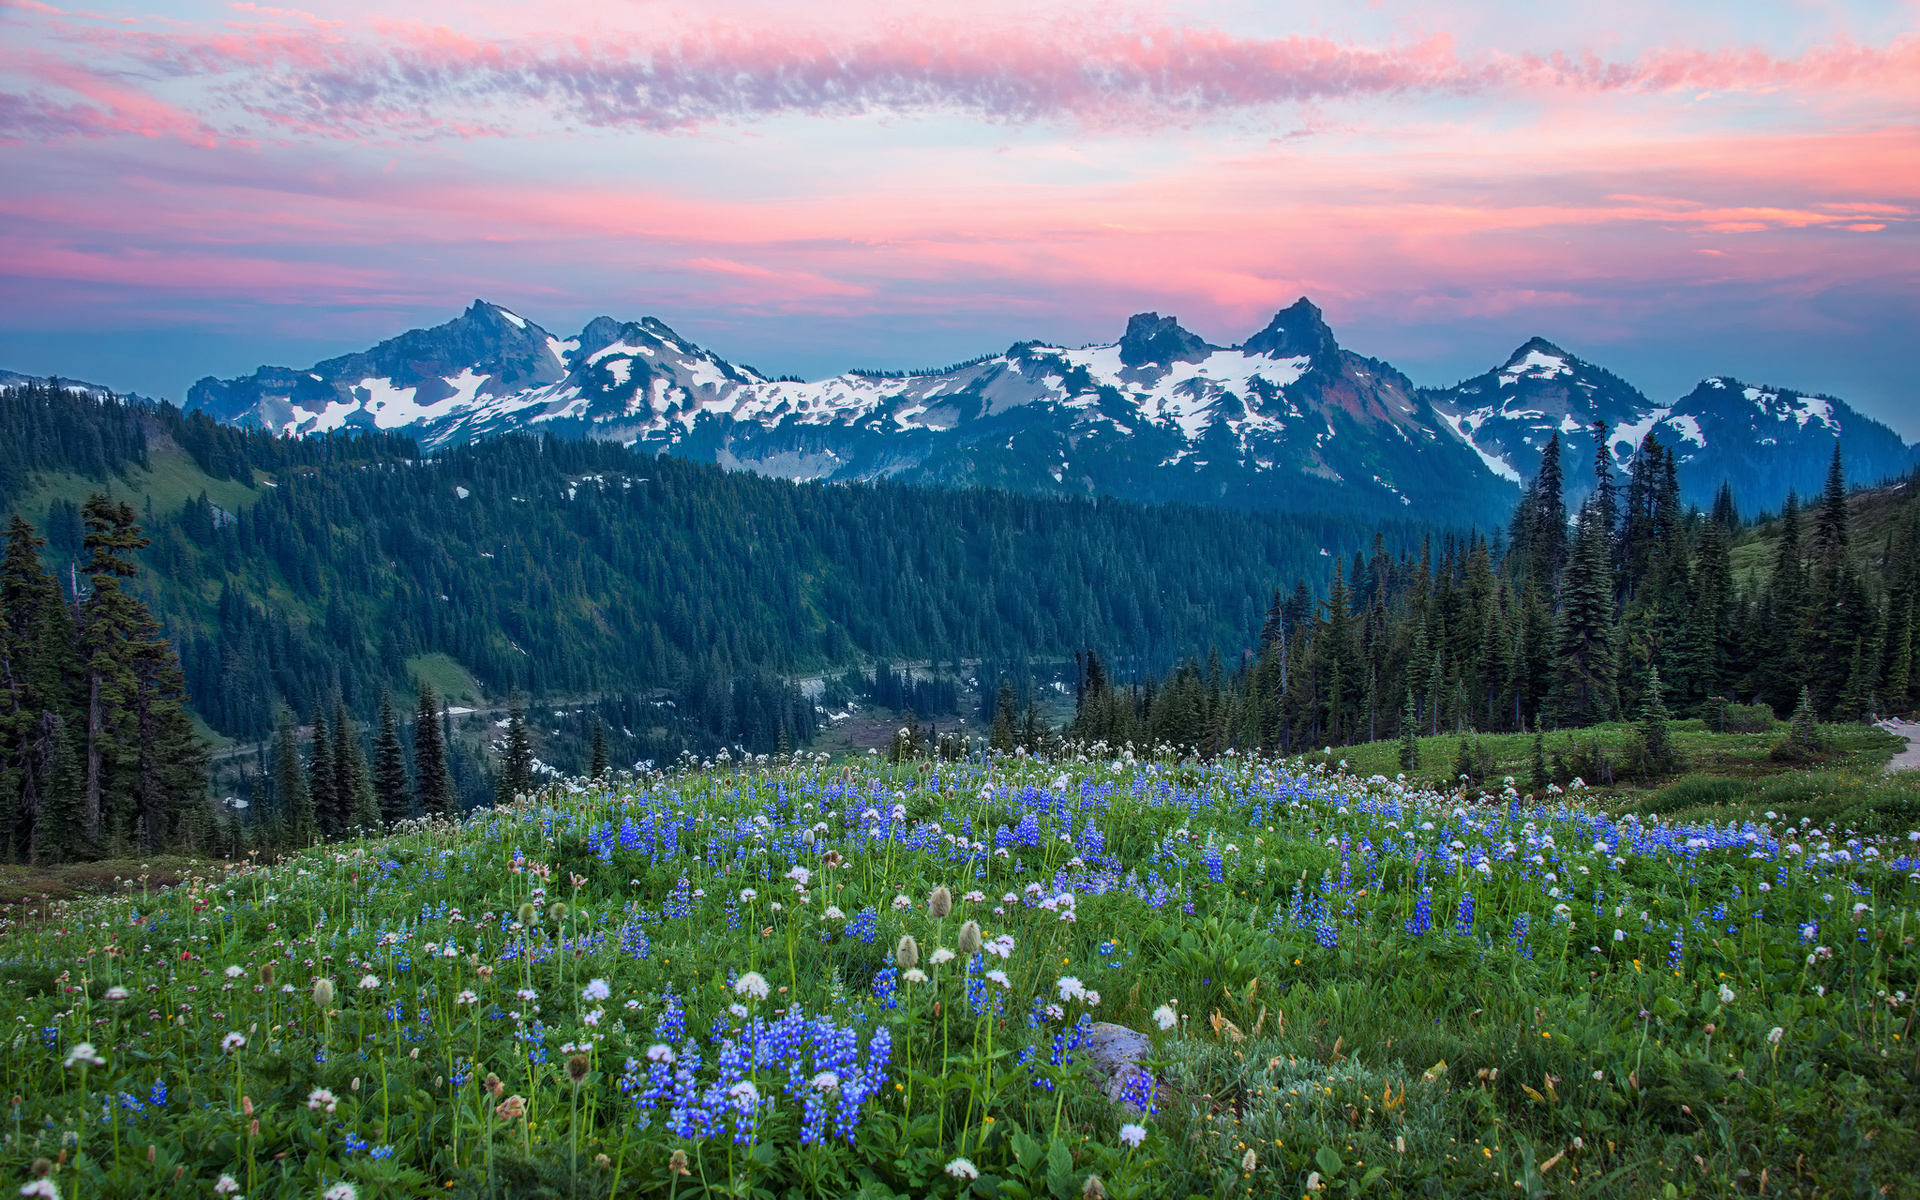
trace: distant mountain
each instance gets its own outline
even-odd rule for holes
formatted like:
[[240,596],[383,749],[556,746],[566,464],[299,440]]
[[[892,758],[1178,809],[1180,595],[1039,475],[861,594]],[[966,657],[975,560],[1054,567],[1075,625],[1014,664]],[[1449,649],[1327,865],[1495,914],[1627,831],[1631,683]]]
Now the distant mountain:
[[[116,395],[111,389],[102,385],[61,377],[56,380],[59,385],[70,392],[101,398]],[[17,387],[30,384],[44,384],[50,382],[49,377],[28,375],[0,368],[0,388]]]
[[1908,469],[1913,455],[1893,432],[1834,401],[1710,380],[1677,404],[1659,406],[1623,380],[1538,338],[1521,347],[1501,367],[1448,389],[1421,389],[1389,364],[1342,348],[1317,307],[1303,297],[1238,346],[1216,346],[1158,312],[1134,315],[1118,342],[1072,348],[1031,341],[944,370],[846,373],[815,382],[771,378],[696,345],[653,317],[630,323],[600,316],[564,340],[505,308],[478,300],[455,320],[300,370],[264,366],[247,378],[196,382],[186,403],[221,420],[280,432],[317,433],[356,425],[408,431],[433,448],[518,430],[606,440],[784,478],[899,481],[1280,510],[1419,514],[1450,523],[1501,523],[1553,429],[1574,440],[1570,458],[1588,459],[1589,427],[1597,417],[1615,430],[1614,462],[1623,468],[1648,431],[1679,442],[1686,497],[1704,503],[1725,477],[1748,505],[1773,505],[1810,470],[1816,485],[1833,440],[1844,428],[1851,475],[1866,480]]
[[1515,350],[1501,367],[1452,387],[1422,393],[1449,427],[1478,451],[1489,470],[1513,481],[1533,475],[1552,431],[1559,430],[1568,455],[1566,473],[1571,497],[1591,491],[1592,427],[1596,419],[1608,424],[1611,461],[1624,472],[1649,434],[1676,450],[1683,499],[1705,508],[1723,481],[1731,484],[1739,503],[1754,508],[1777,508],[1790,489],[1808,496],[1822,487],[1835,440],[1840,439],[1848,479],[1865,484],[1903,474],[1914,467],[1917,455],[1892,429],[1859,413],[1838,398],[1805,395],[1788,389],[1751,387],[1730,378],[1708,378],[1675,403],[1658,405],[1624,380],[1537,337]]
[[1459,520],[1500,520],[1516,494],[1510,483],[1492,475],[1392,366],[1343,350],[1313,305],[1303,298],[1238,347],[1215,346],[1158,313],[1137,314],[1116,343],[1069,349],[1033,341],[942,370],[908,373],[849,372],[816,383],[774,379],[724,360],[653,319],[623,323],[602,316],[564,341],[505,308],[477,301],[458,318],[304,370],[264,367],[248,378],[195,383],[186,402],[226,421],[303,434],[359,424],[412,431],[428,446],[456,444],[514,429],[609,440],[790,479],[875,479],[1185,501],[1261,509],[1444,513]]

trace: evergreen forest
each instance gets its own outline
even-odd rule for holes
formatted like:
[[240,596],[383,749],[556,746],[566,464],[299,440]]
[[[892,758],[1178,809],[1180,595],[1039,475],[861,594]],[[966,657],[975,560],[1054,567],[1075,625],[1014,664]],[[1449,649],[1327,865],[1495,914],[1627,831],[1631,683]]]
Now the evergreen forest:
[[[509,436],[423,457],[409,439],[361,432],[293,440],[232,428],[163,404],[97,399],[52,383],[0,391],[0,503],[12,509],[5,569],[5,828],[12,857],[50,860],[205,841],[211,835],[207,735],[245,768],[244,790],[224,802],[276,838],[304,842],[525,793],[564,769],[808,745],[827,709],[859,696],[908,720],[894,754],[963,753],[965,740],[923,738],[917,719],[967,712],[970,687],[998,748],[1076,742],[1283,753],[1422,735],[1538,731],[1686,713],[1736,720],[1753,707],[1847,721],[1911,706],[1920,509],[1899,489],[1850,494],[1836,453],[1823,494],[1748,518],[1725,487],[1709,512],[1682,506],[1675,452],[1649,436],[1623,477],[1606,462],[1607,428],[1552,443],[1506,528],[1484,531],[887,485],[795,484],[599,443]],[[1074,716],[1057,730],[1039,714],[1037,677],[1070,662]],[[529,730],[562,754],[557,766],[536,758]],[[128,480],[149,480],[142,512],[127,501]]]

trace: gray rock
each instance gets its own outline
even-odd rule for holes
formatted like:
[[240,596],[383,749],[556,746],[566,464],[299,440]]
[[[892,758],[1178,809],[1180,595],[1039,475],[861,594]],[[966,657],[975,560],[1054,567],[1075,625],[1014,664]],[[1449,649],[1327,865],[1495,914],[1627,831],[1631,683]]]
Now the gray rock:
[[1143,1076],[1151,1081],[1151,1072],[1138,1064],[1152,1053],[1152,1043],[1146,1035],[1128,1027],[1106,1022],[1096,1022],[1091,1025],[1088,1043],[1092,1066],[1104,1083],[1110,1101],[1128,1112],[1138,1112],[1137,1108],[1125,1100],[1124,1096],[1129,1086],[1138,1087],[1137,1078]]

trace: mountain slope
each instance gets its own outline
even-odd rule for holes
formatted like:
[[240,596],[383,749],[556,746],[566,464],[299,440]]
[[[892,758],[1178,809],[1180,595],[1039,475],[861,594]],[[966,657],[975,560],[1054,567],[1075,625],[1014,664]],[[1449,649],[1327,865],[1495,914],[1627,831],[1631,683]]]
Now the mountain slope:
[[1302,298],[1241,346],[1216,347],[1159,313],[1138,314],[1118,342],[1072,349],[1031,342],[944,370],[904,374],[850,372],[817,382],[769,379],[697,346],[655,319],[623,323],[602,317],[564,341],[505,309],[477,301],[460,318],[303,371],[264,367],[247,379],[197,382],[187,402],[222,419],[279,432],[322,432],[357,424],[411,432],[432,448],[520,429],[607,440],[790,479],[906,481],[1292,510],[1332,507],[1384,513],[1418,507],[1463,520],[1498,520],[1515,495],[1509,482],[1488,474],[1397,370],[1341,348],[1316,307]]
[[[1570,461],[1590,459],[1593,422],[1609,425],[1612,463],[1623,471],[1648,433],[1677,448],[1684,498],[1704,506],[1724,480],[1748,507],[1777,507],[1789,488],[1815,489],[1835,438],[1842,438],[1850,477],[1870,481],[1910,470],[1916,457],[1894,432],[1834,399],[1710,378],[1677,402],[1658,404],[1623,379],[1539,337],[1526,342],[1499,367],[1447,389],[1420,389],[1390,364],[1342,348],[1314,304],[1303,297],[1238,346],[1215,346],[1161,313],[1137,313],[1117,342],[1075,348],[1030,341],[947,369],[904,373],[848,372],[815,382],[771,378],[695,344],[653,317],[628,323],[601,316],[565,339],[502,307],[477,300],[455,320],[300,370],[267,366],[240,380],[203,379],[190,390],[187,408],[271,432],[318,433],[354,426],[409,432],[431,449],[522,430],[613,442],[792,480],[897,481],[1293,511],[1334,510],[1373,515],[1417,511],[1439,521],[1485,524],[1502,520],[1553,431],[1570,443]],[[1588,471],[1568,471],[1573,496],[1590,486]]]
[[1592,426],[1596,420],[1607,423],[1611,463],[1623,472],[1649,434],[1676,450],[1683,500],[1706,508],[1722,482],[1730,483],[1742,505],[1776,508],[1791,489],[1807,496],[1819,490],[1836,440],[1840,441],[1849,478],[1871,482],[1903,474],[1920,460],[1893,430],[1832,397],[1812,397],[1787,389],[1751,387],[1730,378],[1708,378],[1675,403],[1658,404],[1615,375],[1537,337],[1515,350],[1502,366],[1449,388],[1422,393],[1442,419],[1481,454],[1489,469],[1511,480],[1533,476],[1550,435],[1557,429],[1568,454],[1568,493],[1574,499],[1591,490]]

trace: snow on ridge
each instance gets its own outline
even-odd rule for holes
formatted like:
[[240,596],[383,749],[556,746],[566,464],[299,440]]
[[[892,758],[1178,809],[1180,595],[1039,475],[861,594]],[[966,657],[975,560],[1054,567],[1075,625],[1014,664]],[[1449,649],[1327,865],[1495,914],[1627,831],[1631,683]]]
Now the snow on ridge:
[[503,318],[518,328],[525,330],[528,324],[525,319],[510,311],[498,305],[493,305],[494,311]]
[[1497,476],[1517,485],[1523,482],[1519,472],[1502,457],[1491,453],[1480,447],[1463,427],[1464,416],[1450,415],[1435,405],[1433,410],[1463,442],[1477,454],[1487,469]]
[[1678,414],[1667,417],[1664,423],[1678,434],[1682,440],[1692,442],[1701,447],[1706,446],[1706,439],[1697,419],[1689,414]]
[[[1618,424],[1611,433],[1608,448],[1618,465],[1624,468],[1631,462],[1633,455],[1656,425],[1666,421],[1672,413],[1672,407],[1650,409],[1639,421]],[[1617,453],[1617,447],[1622,440],[1632,448],[1624,457]]]
[[1837,431],[1838,425],[1834,418],[1831,403],[1818,397],[1801,396],[1793,411],[1800,428],[1804,429],[1810,419],[1816,417],[1825,425]]
[[1517,361],[1511,361],[1498,373],[1499,386],[1504,388],[1524,377],[1544,379],[1563,374],[1572,375],[1573,370],[1564,357],[1537,350],[1530,350]]

